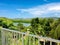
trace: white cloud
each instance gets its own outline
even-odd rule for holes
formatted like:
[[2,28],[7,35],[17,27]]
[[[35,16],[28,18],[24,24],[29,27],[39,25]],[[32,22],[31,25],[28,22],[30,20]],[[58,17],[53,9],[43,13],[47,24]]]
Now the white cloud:
[[51,10],[60,11],[60,5],[58,6],[50,7],[49,10]]
[[41,16],[45,15],[53,13],[53,14],[51,15],[56,15],[54,13],[56,13],[59,17],[60,15],[59,16],[60,12],[60,3],[49,3],[51,4],[40,5],[32,8],[24,9],[16,9],[22,12],[23,14],[25,12],[35,16],[40,16],[43,15]]

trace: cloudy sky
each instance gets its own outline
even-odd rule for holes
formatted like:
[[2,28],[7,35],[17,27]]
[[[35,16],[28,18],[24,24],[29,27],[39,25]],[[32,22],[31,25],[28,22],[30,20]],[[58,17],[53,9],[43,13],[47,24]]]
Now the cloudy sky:
[[4,17],[13,18],[27,18],[40,17],[60,17],[60,0],[0,0],[0,17]]

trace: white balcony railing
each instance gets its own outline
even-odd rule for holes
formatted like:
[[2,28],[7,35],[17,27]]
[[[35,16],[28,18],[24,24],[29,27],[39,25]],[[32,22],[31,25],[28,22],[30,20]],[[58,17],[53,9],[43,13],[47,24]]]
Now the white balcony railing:
[[60,41],[58,40],[57,40],[50,38],[38,36],[29,34],[30,33],[25,33],[21,32],[8,29],[2,28],[1,31],[1,35],[2,45],[60,45]]

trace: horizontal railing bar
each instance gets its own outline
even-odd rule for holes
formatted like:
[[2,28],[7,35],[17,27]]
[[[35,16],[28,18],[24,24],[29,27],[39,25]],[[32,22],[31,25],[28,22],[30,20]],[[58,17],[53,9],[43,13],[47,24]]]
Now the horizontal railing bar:
[[[27,35],[30,36],[42,39],[49,41],[56,42],[56,43],[60,43],[60,40],[58,40],[46,37],[38,36],[30,34]],[[1,30],[12,32],[13,32],[26,35],[26,33],[21,32],[17,31],[4,28],[1,28]]]
[[7,29],[5,28],[1,28],[1,30],[5,30],[6,31],[18,33],[23,34],[27,34],[25,33],[13,30]]

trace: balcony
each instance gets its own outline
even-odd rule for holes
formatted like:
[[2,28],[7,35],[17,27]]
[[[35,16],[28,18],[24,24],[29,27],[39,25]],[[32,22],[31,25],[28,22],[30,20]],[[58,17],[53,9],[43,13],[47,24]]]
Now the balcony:
[[51,38],[45,37],[34,35],[29,34],[29,32],[24,33],[22,32],[12,30],[3,28],[1,30],[0,28],[1,32],[1,38],[0,39],[1,39],[0,43],[2,43],[0,45],[60,45],[60,40],[56,40]]

